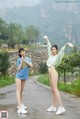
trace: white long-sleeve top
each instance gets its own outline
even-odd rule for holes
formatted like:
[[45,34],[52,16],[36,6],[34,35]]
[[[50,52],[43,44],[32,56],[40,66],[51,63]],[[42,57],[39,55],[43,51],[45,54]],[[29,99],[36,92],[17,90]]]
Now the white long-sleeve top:
[[54,67],[59,65],[60,64],[65,53],[66,44],[62,47],[58,54],[54,55],[52,55],[51,50],[51,44],[49,40],[47,40],[47,44],[48,54],[49,57],[47,61],[47,66],[50,67],[54,66]]

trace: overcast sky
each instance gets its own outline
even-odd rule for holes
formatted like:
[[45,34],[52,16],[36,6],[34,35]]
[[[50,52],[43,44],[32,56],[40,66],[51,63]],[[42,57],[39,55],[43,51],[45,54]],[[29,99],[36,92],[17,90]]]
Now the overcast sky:
[[38,3],[42,0],[0,0],[0,9],[6,8],[10,8],[24,6],[24,5],[27,6],[35,6],[33,5],[40,4]]

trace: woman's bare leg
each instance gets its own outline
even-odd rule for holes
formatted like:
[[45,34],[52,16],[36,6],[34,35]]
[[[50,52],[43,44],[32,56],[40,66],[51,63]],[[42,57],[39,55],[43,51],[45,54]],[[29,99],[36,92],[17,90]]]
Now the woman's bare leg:
[[[52,94],[53,102],[53,106],[56,107],[57,99],[56,100],[56,96],[53,92]],[[49,79],[51,88],[52,90],[52,85],[50,73],[49,74]]]
[[16,80],[15,78],[16,86],[16,91],[17,101],[20,108],[21,108],[21,95],[20,97],[21,89],[21,80],[17,78]]
[[56,72],[57,71],[52,69],[50,73],[51,75],[51,84],[53,96],[55,97],[54,100],[53,104],[54,102],[54,106],[56,104],[56,100],[57,100],[60,107],[62,107],[62,103],[60,94],[57,86],[58,80],[58,73]]
[[26,81],[27,80],[21,80],[21,91],[20,95],[21,105],[23,103],[22,98],[22,94]]

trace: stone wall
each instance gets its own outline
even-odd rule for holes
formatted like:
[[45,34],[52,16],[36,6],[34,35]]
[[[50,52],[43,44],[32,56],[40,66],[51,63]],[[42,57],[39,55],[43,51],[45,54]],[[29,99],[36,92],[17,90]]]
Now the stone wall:
[[[39,64],[42,62],[46,62],[47,58],[47,53],[46,48],[42,48],[34,50],[33,50],[26,52],[27,56],[31,58],[33,65],[33,67],[30,71],[31,74],[36,73],[40,72],[39,71]],[[8,69],[8,73],[9,75],[13,75],[13,77],[16,73],[16,63],[18,56],[18,54],[16,53],[10,53],[10,68]]]

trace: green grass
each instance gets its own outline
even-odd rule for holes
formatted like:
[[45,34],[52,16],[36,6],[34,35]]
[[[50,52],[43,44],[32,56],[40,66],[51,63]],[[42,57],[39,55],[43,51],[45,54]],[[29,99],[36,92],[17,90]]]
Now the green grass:
[[[71,84],[66,83],[65,85],[65,83],[60,81],[58,82],[58,86],[59,90],[63,91],[64,92],[68,92],[68,93],[76,95],[80,97],[80,78],[78,78],[78,79],[72,82],[71,83]],[[38,79],[39,82],[46,85],[50,86],[50,84],[48,78],[48,74],[43,74],[45,75],[41,75]]]
[[5,86],[13,84],[15,82],[15,78],[13,77],[7,76],[3,76],[1,77],[0,78],[0,89],[1,87],[5,87]]
[[48,74],[43,74],[45,75],[41,75],[38,79],[39,82],[45,85],[51,86],[50,85],[48,78]]

